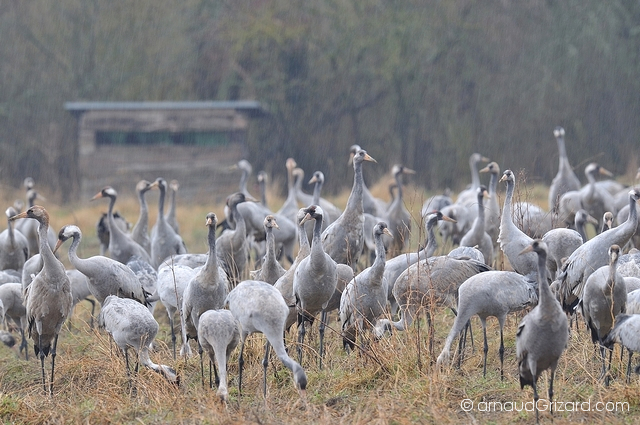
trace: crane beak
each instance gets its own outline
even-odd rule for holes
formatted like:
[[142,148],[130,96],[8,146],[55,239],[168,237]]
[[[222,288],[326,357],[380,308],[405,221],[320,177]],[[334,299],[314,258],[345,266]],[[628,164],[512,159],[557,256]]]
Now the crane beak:
[[59,248],[64,242],[63,240],[59,239],[58,240],[55,246],[55,247],[52,252],[55,254]]
[[403,173],[408,174],[416,174],[416,171],[415,170],[404,167],[403,169]]
[[519,254],[520,255],[531,252],[533,252],[533,247],[532,245],[528,245],[527,247],[522,250]]
[[588,215],[587,216],[587,222],[591,223],[592,224],[596,225],[598,224],[598,220],[593,217],[594,216]]
[[308,185],[310,185],[317,182],[318,180],[315,175],[309,180]]
[[276,224],[278,223],[274,221],[273,223],[273,227],[279,230],[280,228],[278,224]]
[[481,159],[482,162],[490,162],[490,159],[486,157],[482,156]]
[[103,198],[102,192],[100,192],[98,193],[91,198],[90,201],[92,201],[98,199]]
[[299,224],[301,225],[307,222],[308,221],[313,219],[313,218],[308,212],[302,219]]
[[500,178],[499,182],[502,182],[506,180],[507,179],[506,175],[504,175]]
[[452,223],[456,223],[458,222],[454,219],[445,215],[442,215],[442,219],[445,221],[452,222]]
[[27,214],[26,211],[24,212],[22,212],[9,218],[10,221],[14,221],[18,219],[25,218],[27,218]]
[[480,173],[485,173],[490,172],[489,166],[487,166],[479,170]]
[[384,234],[392,238],[393,240],[393,236],[392,234],[389,230],[388,228],[384,228],[383,230],[383,234]]
[[366,155],[365,153],[364,160],[372,162],[377,163],[377,161],[367,153]]
[[602,167],[599,168],[599,173],[606,176],[611,177],[613,176],[613,173],[612,173],[606,169]]

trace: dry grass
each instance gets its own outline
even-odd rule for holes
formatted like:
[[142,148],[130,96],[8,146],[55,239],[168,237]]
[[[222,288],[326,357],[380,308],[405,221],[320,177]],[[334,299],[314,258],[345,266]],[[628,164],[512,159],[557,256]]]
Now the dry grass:
[[[522,314],[509,316],[505,329],[505,379],[500,381],[498,350],[499,340],[497,321],[489,319],[489,345],[487,378],[482,377],[481,329],[477,318],[473,321],[475,351],[468,347],[462,367],[439,370],[433,363],[453,322],[453,315],[447,310],[436,308],[431,313],[435,321],[435,353],[429,354],[424,320],[404,333],[396,333],[371,346],[368,354],[344,353],[338,333],[339,325],[333,312],[327,333],[325,368],[319,371],[315,354],[317,347],[317,324],[313,327],[303,362],[309,381],[306,403],[299,399],[288,370],[272,357],[268,370],[268,396],[262,397],[262,374],[263,336],[250,336],[245,353],[245,375],[242,398],[237,393],[237,350],[233,354],[229,368],[230,401],[227,407],[220,404],[213,391],[200,385],[199,358],[172,360],[168,322],[161,304],[156,309],[155,315],[160,325],[153,361],[174,366],[181,376],[181,386],[176,388],[152,371],[142,369],[134,381],[138,394],[131,394],[122,356],[104,332],[89,328],[89,304],[81,302],[60,337],[56,362],[56,379],[53,397],[44,396],[40,379],[40,363],[31,356],[29,361],[19,358],[15,349],[0,346],[0,418],[7,423],[271,423],[346,423],[350,424],[389,423],[533,423],[533,412],[479,412],[482,402],[516,402],[518,406],[533,399],[531,388],[520,391],[515,360],[515,331]],[[632,423],[640,407],[639,379],[634,375],[630,385],[624,383],[624,363],[619,362],[619,347],[614,354],[612,385],[607,389],[598,381],[599,359],[582,323],[579,331],[573,331],[567,352],[561,358],[555,384],[555,400],[566,402],[617,402],[627,402],[631,412],[556,412],[553,423],[585,422]],[[88,256],[98,253],[95,222],[107,203],[86,203],[71,207],[47,206],[55,230],[68,223],[76,223],[85,233],[79,255]],[[192,205],[181,207],[178,213],[182,234],[191,252],[205,252],[205,215],[210,209],[222,216],[222,206]],[[407,202],[419,224],[419,210],[427,194],[409,188]],[[137,202],[132,199],[118,200],[117,209],[132,222],[137,218]],[[424,231],[415,224],[411,245],[414,249],[424,238]],[[459,406],[463,399],[472,399],[476,408],[467,414]],[[546,397],[547,374],[539,384],[541,397]],[[149,197],[153,223],[155,219],[155,194]],[[288,335],[288,346],[293,354],[294,335]],[[541,420],[548,423],[551,419],[549,412],[542,412]],[[526,193],[547,195],[545,191],[535,188]],[[534,195],[534,201],[546,202],[543,196]],[[347,195],[335,202],[343,206]],[[418,358],[423,366],[418,369]]]

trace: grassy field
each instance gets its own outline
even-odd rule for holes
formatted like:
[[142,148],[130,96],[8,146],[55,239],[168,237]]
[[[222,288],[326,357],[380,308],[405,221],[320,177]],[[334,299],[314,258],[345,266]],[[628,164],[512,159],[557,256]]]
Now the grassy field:
[[[482,341],[479,320],[474,319],[475,350],[468,343],[462,367],[436,368],[435,361],[455,317],[450,311],[438,307],[431,311],[436,331],[434,353],[429,352],[425,322],[421,321],[406,332],[396,333],[370,346],[366,353],[345,354],[339,334],[340,325],[334,311],[327,330],[325,367],[321,370],[317,366],[317,324],[312,329],[302,364],[308,376],[307,398],[302,401],[293,385],[290,373],[273,355],[268,368],[268,393],[265,399],[262,394],[262,361],[264,340],[261,335],[250,336],[245,351],[245,369],[242,398],[237,393],[237,350],[233,353],[229,368],[230,401],[227,406],[220,404],[213,390],[201,387],[199,357],[174,361],[171,354],[169,325],[164,308],[159,304],[154,312],[160,328],[152,358],[154,362],[171,365],[181,375],[181,386],[175,387],[150,370],[142,369],[134,379],[136,394],[131,393],[123,357],[105,332],[90,328],[89,303],[81,302],[59,338],[54,394],[52,398],[43,393],[40,377],[40,363],[30,354],[29,362],[18,356],[17,348],[0,347],[0,419],[6,423],[140,423],[144,424],[193,423],[323,424],[328,423],[362,424],[451,423],[534,423],[534,412],[522,411],[533,398],[531,387],[520,391],[515,358],[515,331],[523,313],[509,316],[505,328],[505,376],[501,382],[498,352],[499,330],[495,319],[489,319],[488,336],[489,344],[487,377],[482,376]],[[612,371],[614,380],[607,389],[597,380],[601,361],[581,322],[580,330],[573,330],[567,350],[561,359],[556,376],[554,400],[564,403],[564,411],[554,413],[554,423],[636,423],[640,405],[640,389],[637,375],[626,385],[624,378],[626,359],[621,364],[619,347],[614,351]],[[65,224],[75,223],[85,232],[78,254],[85,258],[98,253],[95,225],[100,213],[106,211],[107,201],[87,202],[78,205],[61,207],[44,202],[56,231]],[[182,235],[191,252],[206,252],[205,214],[210,210],[223,217],[222,205],[181,205],[178,214]],[[137,219],[138,207],[134,199],[119,199],[116,208],[132,222]],[[416,190],[408,190],[407,204],[418,218],[424,194]],[[546,188],[533,187],[524,192],[529,199],[546,207]],[[155,222],[157,194],[149,194],[151,223]],[[425,236],[416,224],[411,244],[413,249]],[[546,373],[539,383],[541,397],[546,398],[548,382]],[[288,341],[289,351],[293,353],[295,334],[289,334]],[[551,415],[541,411],[541,422],[550,423]],[[4,193],[3,200],[11,203],[15,193]],[[465,411],[461,403],[470,400],[474,405]],[[334,201],[343,206],[347,193]],[[64,248],[61,258],[67,264],[66,252]]]

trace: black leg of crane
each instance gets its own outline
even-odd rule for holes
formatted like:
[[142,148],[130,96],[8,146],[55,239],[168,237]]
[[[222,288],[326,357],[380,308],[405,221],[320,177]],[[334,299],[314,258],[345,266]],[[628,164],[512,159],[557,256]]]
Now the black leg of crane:
[[321,318],[319,326],[319,338],[320,342],[319,355],[319,369],[321,370],[322,369],[322,365],[324,352],[324,336],[327,317],[327,315],[326,310],[323,309],[321,313]]
[[262,364],[263,364],[263,369],[264,373],[263,380],[263,394],[266,399],[267,379],[267,372],[269,356],[270,348],[270,344],[268,340],[265,345],[265,353]]
[[244,339],[242,340],[239,358],[238,363],[239,361],[239,368],[238,389],[238,393],[240,397],[241,395],[242,375],[243,371],[244,361],[243,357],[244,345],[245,342]]

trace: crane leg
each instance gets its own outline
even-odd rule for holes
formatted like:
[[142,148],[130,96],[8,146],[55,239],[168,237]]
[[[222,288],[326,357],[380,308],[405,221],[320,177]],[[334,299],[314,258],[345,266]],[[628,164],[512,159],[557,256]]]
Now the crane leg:
[[176,337],[174,329],[174,325],[173,316],[169,318],[170,323],[171,337],[173,352],[173,356],[174,362],[176,359]]
[[95,300],[94,300],[90,298],[85,298],[86,301],[90,302],[92,306],[91,311],[90,328],[93,329],[94,327],[94,321],[95,307],[96,303]]
[[321,319],[319,325],[319,339],[320,343],[319,354],[319,369],[322,370],[322,364],[324,352],[324,336],[327,317],[326,318],[327,315],[326,310],[323,309],[321,313]]
[[241,346],[239,358],[238,362],[239,364],[239,368],[238,389],[238,393],[240,397],[241,395],[242,373],[243,372],[244,360],[243,355],[245,340],[243,339]]
[[627,374],[627,384],[631,383],[630,382],[631,370],[631,360],[633,352],[629,349],[628,350],[628,355]]
[[550,380],[548,393],[550,405],[550,413],[553,417],[553,402],[552,404],[553,396],[553,385],[554,381],[555,371],[553,368],[550,372]]
[[484,360],[483,373],[483,377],[486,378],[486,369],[487,361],[488,345],[486,329],[486,326],[483,326],[484,346],[483,353],[484,351]]
[[263,394],[266,399],[267,379],[267,372],[269,356],[270,348],[270,344],[268,340],[267,341],[265,345],[265,353],[262,364],[263,364],[264,375],[263,378]]
[[[45,394],[46,392],[47,394],[46,381],[45,376],[44,363],[45,355],[43,350],[39,348],[39,355],[41,363],[42,381]],[[41,337],[39,334],[39,347],[41,347]]]
[[536,424],[540,423],[539,422],[539,412],[537,407],[537,403],[539,399],[539,396],[537,390],[537,380],[535,376],[534,375],[532,385],[534,393],[534,405],[536,416]]
[[201,345],[198,341],[198,350],[200,359],[201,373],[201,380],[202,386],[204,389],[205,385],[204,376],[203,357],[203,350]]
[[28,360],[28,346],[27,341],[24,334],[24,329],[21,327],[20,326],[21,342],[19,349],[20,352],[25,351],[25,360],[29,361]]
[[500,346],[499,351],[501,366],[501,371],[500,369],[501,377],[501,382],[503,379],[503,373],[504,353],[504,349],[503,334],[503,330],[501,326],[500,331]]
[[52,397],[53,393],[54,375],[55,367],[55,363],[57,344],[58,338],[58,337],[57,333],[53,341],[53,345],[50,353],[52,358],[51,375],[50,385],[49,392]]
[[297,321],[298,331],[298,344],[297,348],[298,356],[298,364],[302,364],[302,347],[304,339],[305,333],[305,319],[303,314],[299,312]]

